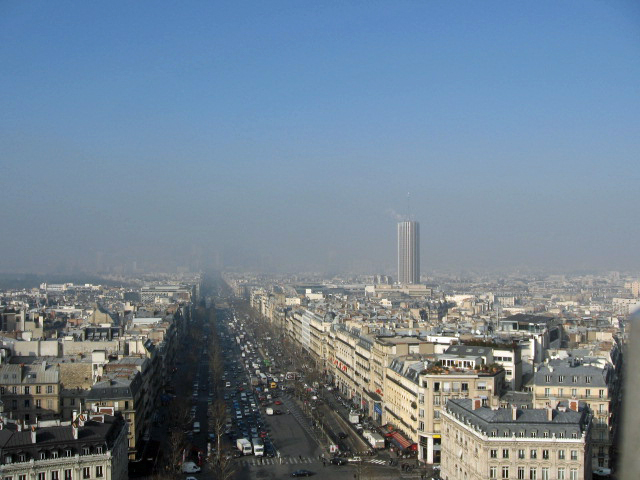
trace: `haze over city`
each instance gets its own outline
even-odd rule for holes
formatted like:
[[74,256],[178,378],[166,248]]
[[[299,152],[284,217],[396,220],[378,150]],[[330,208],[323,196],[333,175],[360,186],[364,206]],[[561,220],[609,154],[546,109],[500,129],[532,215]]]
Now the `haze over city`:
[[58,2],[3,2],[0,7],[0,157],[3,166],[1,272],[100,271],[122,265],[139,269],[235,267],[282,270],[396,272],[396,220],[409,216],[421,223],[421,271],[477,269],[638,270],[639,209],[640,9],[635,2],[230,2]]

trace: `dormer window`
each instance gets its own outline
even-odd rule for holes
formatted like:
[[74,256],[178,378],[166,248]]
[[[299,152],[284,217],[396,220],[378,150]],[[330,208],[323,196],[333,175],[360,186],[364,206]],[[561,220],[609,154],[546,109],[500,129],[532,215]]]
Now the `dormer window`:
[[44,452],[40,452],[40,460],[45,460],[46,458],[46,452],[42,451]]
[[90,455],[90,447],[83,447],[83,451],[82,449],[83,455]]
[[57,450],[53,450],[52,452],[51,450],[51,457],[54,459],[58,458],[59,453],[58,452]]
[[65,452],[65,456],[67,457],[71,457],[72,455],[72,450],[70,449],[66,449]]
[[560,383],[564,382],[564,377],[563,375],[559,375],[558,380]]

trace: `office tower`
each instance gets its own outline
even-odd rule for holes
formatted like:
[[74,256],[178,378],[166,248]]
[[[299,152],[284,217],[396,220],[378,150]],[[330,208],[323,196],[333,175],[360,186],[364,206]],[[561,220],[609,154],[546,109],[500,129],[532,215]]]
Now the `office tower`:
[[420,256],[419,233],[419,223],[415,221],[403,221],[398,223],[398,283],[403,284],[418,284],[420,281]]

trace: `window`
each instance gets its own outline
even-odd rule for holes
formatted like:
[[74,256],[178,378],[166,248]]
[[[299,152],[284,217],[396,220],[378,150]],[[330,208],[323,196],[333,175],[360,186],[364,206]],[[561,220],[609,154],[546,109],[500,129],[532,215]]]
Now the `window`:
[[605,390],[601,389],[599,391],[599,398],[604,398],[604,391]]
[[549,397],[551,395],[551,391],[549,387],[545,387],[544,391],[544,395],[545,397]]
[[537,449],[531,449],[530,452],[530,459],[537,459]]
[[17,388],[18,387],[14,386],[12,388],[11,386],[11,391],[13,394],[17,394]]
[[440,390],[440,382],[434,382],[433,386],[433,390],[437,392],[438,391]]
[[592,378],[591,376],[587,376],[585,379],[585,380],[587,384],[591,383]]
[[75,405],[75,397],[74,397],[70,399],[70,405],[73,406]]
[[519,449],[518,452],[518,459],[525,459],[525,450],[523,449]]
[[578,470],[574,468],[573,467],[570,471],[570,480],[578,480]]
[[46,477],[45,472],[41,472],[37,473],[37,480],[46,480]]
[[0,394],[4,395],[5,393],[5,387],[0,387]]
[[537,476],[537,471],[536,467],[530,467],[529,472],[529,480],[536,480]]
[[35,401],[35,405],[37,409],[40,409],[41,407],[41,401],[40,399],[36,399]]
[[30,401],[29,399],[25,399],[24,402],[24,408],[30,408]]
[[525,467],[521,466],[519,466],[517,472],[517,476],[518,480],[525,480]]
[[585,391],[585,395],[586,397],[590,397],[591,395],[591,391],[590,389],[586,389]]
[[576,388],[572,388],[571,390],[571,394],[573,397],[577,397],[578,393],[577,394],[577,390]]
[[547,467],[543,467],[541,470],[541,480],[549,480],[549,468]]
[[565,480],[565,468],[561,467],[559,467],[557,473],[557,479],[560,480]]
[[506,458],[505,459],[509,458],[509,449],[506,449],[506,448],[502,450],[502,458]]
[[490,458],[498,458],[498,454],[497,449],[491,449],[490,452]]
[[573,461],[577,461],[578,459],[578,451],[576,450],[571,450],[570,455],[571,460]]
[[420,404],[424,404],[424,394],[419,394],[419,402]]
[[70,469],[65,469],[64,472],[64,480],[72,480],[72,470]]
[[36,389],[36,394],[41,394],[41,386],[37,386],[35,387]]
[[504,479],[508,479],[509,477],[509,467],[507,466],[503,466],[502,469],[502,478]]
[[564,396],[564,393],[563,388],[558,388],[558,396],[560,397]]
[[29,386],[25,386],[24,389],[24,394],[26,395],[30,395],[30,388]]
[[578,383],[578,376],[574,376],[576,375],[572,376],[572,383]]
[[549,433],[548,431],[544,431],[543,434],[543,438],[549,438]]
[[563,375],[559,375],[558,379],[559,383],[563,383],[564,381],[564,377]]
[[82,452],[83,455],[90,455],[90,448],[88,447],[83,447]]
[[12,462],[12,457],[11,455],[7,455],[5,458],[5,463],[7,464],[11,464]]
[[438,395],[433,397],[433,404],[437,406],[440,405],[440,396]]
[[12,401],[12,407],[14,410],[17,409],[17,401],[18,400],[14,399]]
[[26,462],[27,456],[26,458],[26,454],[22,453],[20,454],[19,455],[19,461],[22,462]]
[[487,382],[478,382],[477,385],[477,390],[486,390],[487,388]]
[[[98,454],[102,454],[103,452],[103,448],[102,446],[98,446],[97,448],[96,446],[96,453]],[[424,430],[424,427],[423,428]]]
[[546,460],[550,459],[549,458],[549,450],[547,449],[543,449],[542,452],[542,458]]
[[56,470],[52,471],[51,472],[51,480],[58,480],[59,478],[59,472]]
[[18,475],[18,480],[27,480],[27,476],[24,474],[20,474],[22,475]]
[[66,449],[65,452],[65,457],[71,457],[72,455],[72,450],[70,449]]
[[440,417],[440,410],[434,410],[434,419],[439,419]]
[[47,386],[47,393],[50,394],[54,393],[53,391],[53,387],[54,386],[51,385]]
[[90,478],[90,467],[84,467],[83,470],[83,479],[87,479]]
[[490,466],[489,471],[489,478],[492,479],[497,479],[497,467],[495,466]]
[[51,453],[51,458],[55,459],[58,458],[59,454],[58,450],[52,450]]
[[42,451],[39,456],[40,460],[45,460],[46,458],[46,452]]
[[546,383],[550,383],[551,381],[551,375],[546,375],[545,378]]
[[11,476],[7,476],[3,477],[3,480],[11,480],[14,478]]
[[558,450],[558,459],[561,460],[565,460],[565,450]]
[[99,477],[103,477],[103,467],[101,466],[96,466],[96,477],[101,478]]
[[462,392],[468,392],[469,390],[469,384],[466,382],[464,382],[461,384],[461,388]]
[[[420,431],[424,431],[424,428],[425,426],[423,421],[420,421],[419,424],[418,428]],[[100,449],[102,448],[100,447],[99,447]]]
[[419,409],[419,415],[417,416],[421,417],[424,417],[424,409]]

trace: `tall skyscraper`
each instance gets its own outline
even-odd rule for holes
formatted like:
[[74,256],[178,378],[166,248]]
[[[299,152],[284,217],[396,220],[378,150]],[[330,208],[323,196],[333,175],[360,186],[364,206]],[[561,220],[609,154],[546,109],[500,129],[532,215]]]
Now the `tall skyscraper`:
[[398,223],[398,283],[403,284],[418,284],[420,281],[420,253],[419,230],[419,223],[415,221],[403,221]]

